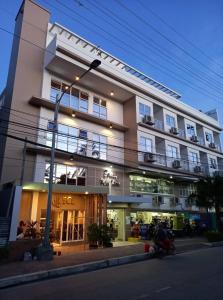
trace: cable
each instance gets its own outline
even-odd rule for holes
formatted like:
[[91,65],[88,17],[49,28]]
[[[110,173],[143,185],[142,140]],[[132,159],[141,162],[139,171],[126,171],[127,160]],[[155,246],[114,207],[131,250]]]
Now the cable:
[[[197,85],[196,84],[197,88],[194,87],[194,82],[191,82],[181,75],[181,79],[179,79],[179,74],[178,77],[177,77],[173,75],[173,72],[164,67],[156,61],[150,57],[149,61],[142,58],[143,57],[147,57],[144,52],[139,51],[137,52],[141,55],[136,54],[135,49],[135,48],[129,45],[122,40],[118,38],[111,33],[109,33],[101,27],[91,21],[85,20],[89,23],[90,23],[101,30],[114,38],[114,39],[119,41],[120,43],[125,45],[128,49],[132,49],[134,51],[130,51],[125,49],[115,42],[111,40],[106,38],[106,39],[110,41],[114,44],[119,48],[126,52],[131,54],[135,57],[138,57],[140,61],[144,61],[147,64],[153,66],[156,70],[160,70],[162,73],[166,74],[170,77],[171,77],[180,82],[182,82],[191,88],[195,90],[200,92],[200,88],[202,94],[205,89],[206,93],[204,94],[208,95],[208,94],[213,96],[217,98],[219,97],[212,93],[208,91],[208,90]],[[67,6],[63,3],[63,4],[58,0],[55,1],[59,3],[64,7],[70,11],[81,17],[81,15]],[[67,14],[63,12],[61,12],[65,15],[71,18],[71,19],[74,17],[72,17]],[[54,7],[56,7],[51,4],[49,4],[50,6]],[[62,11],[57,7],[55,8],[60,11]],[[192,85],[190,85],[190,83],[192,83]],[[153,63],[150,62],[152,61]]]
[[143,9],[148,11],[154,16],[160,20],[161,22],[167,26],[174,32],[179,36],[185,41],[197,50],[205,57],[212,61],[213,62],[218,66],[222,68],[223,68],[223,65],[221,65],[214,60],[213,59],[213,58],[208,55],[201,49],[189,40],[181,33],[178,31],[171,25],[161,17],[155,12],[151,9],[151,6],[145,6],[142,2],[141,0],[138,0],[138,2],[142,7]]
[[[124,22],[120,22],[120,19],[117,20],[113,17],[115,16],[114,12],[111,14],[109,14],[94,3],[94,7],[98,10],[103,11],[101,12],[110,18],[106,18],[102,17],[93,10],[88,7],[82,2],[81,8],[82,7],[89,11],[94,15],[99,17],[100,19],[103,18],[106,22],[106,24],[109,24],[113,26],[113,28],[115,27],[120,31],[118,32],[123,32],[126,36],[130,36],[132,40],[137,39],[137,44],[139,43],[143,45],[143,47],[150,50],[155,55],[159,57],[164,57],[166,63],[166,57],[172,67],[173,63],[179,70],[185,69],[185,70],[193,75],[193,77],[197,77],[200,82],[205,82],[208,87],[213,89],[214,85],[217,89],[217,93],[220,88],[223,92],[223,90],[220,83],[218,84],[217,85],[216,80],[212,79],[212,84],[213,85],[209,86],[210,82],[210,78],[209,80],[207,80],[203,77],[208,75],[206,73],[199,71],[203,76],[201,76],[189,68],[188,69],[188,64],[184,65],[186,63],[182,64],[182,58],[181,60],[176,57],[176,58],[172,55],[168,55],[167,52],[160,48],[156,42],[152,39],[148,37],[145,33],[143,35],[139,34],[138,33],[135,29],[131,30],[132,26],[125,19],[125,24]],[[116,23],[121,24],[121,28],[116,26],[110,22],[108,21],[111,19],[115,20]],[[149,41],[157,45],[148,46]],[[128,32],[132,32],[134,36],[132,37]],[[122,30],[123,27],[127,29],[127,32]],[[150,47],[155,48],[156,51],[150,49],[152,48]],[[157,51],[161,53],[161,55],[158,54]],[[180,63],[176,61],[179,59]],[[88,0],[88,5],[90,1]],[[72,1],[76,2],[76,0]],[[146,37],[147,39],[144,38]]]
[[223,79],[223,76],[222,76],[204,64],[196,58],[192,56],[189,52],[175,42],[170,39],[156,28],[147,21],[142,18],[143,17],[138,16],[135,12],[130,9],[119,0],[113,0],[116,2],[123,8],[133,15],[139,20],[146,25],[146,26],[150,28],[159,35],[167,41],[173,45],[184,53],[202,66],[213,73],[214,74],[222,79]]
[[[16,34],[9,31],[2,27],[0,27],[0,31],[1,30],[18,38],[36,47],[37,47],[45,52],[46,52],[50,53],[54,55],[55,54],[47,49],[41,47],[27,40]],[[200,92],[202,94],[207,95],[209,94],[204,93],[202,88],[202,91],[201,91],[198,89],[194,88],[193,84],[192,86],[186,83],[186,85],[195,90]],[[167,75],[175,79],[180,82],[183,82],[185,85],[185,82],[181,80],[177,77],[173,76],[172,73]],[[111,66],[109,66],[109,68],[114,70],[122,75],[124,74],[118,70],[117,70]],[[81,53],[81,51],[80,51],[74,47],[63,41],[63,43],[68,45]],[[127,51],[118,45],[118,47],[122,49],[126,52],[129,52]],[[220,102],[216,100],[218,99],[214,99],[214,101],[218,102]],[[156,67],[158,66],[154,66],[157,68],[155,69],[160,69]],[[161,71],[164,73],[167,73],[165,72]],[[60,41],[59,37],[58,40]],[[88,54],[87,56],[89,56],[91,58]],[[50,5],[52,6],[51,3]],[[134,55],[135,57],[135,52]],[[140,58],[142,61],[141,57]]]
[[[112,151],[120,153],[120,148],[122,151],[135,152],[139,155],[144,155],[148,152],[146,150],[146,152],[139,150],[127,148],[119,146],[116,146],[105,143],[96,142],[92,140],[86,139],[86,144],[90,142],[91,144],[95,143],[100,146],[99,147],[99,148],[103,145],[107,147],[108,147],[109,150]],[[75,145],[77,148],[78,150],[79,146],[78,147],[77,142],[73,143],[67,141],[61,140],[60,140],[57,142],[66,144],[68,150],[68,146]],[[61,133],[58,134],[58,136],[64,136],[67,138],[71,137],[72,138],[79,140],[84,140],[78,137]],[[174,157],[159,153],[154,153],[154,154],[159,156],[164,157],[165,160],[168,159],[172,160]],[[189,159],[188,160],[188,156],[185,156],[185,158],[181,155],[180,159],[188,163],[192,163],[194,164],[195,162]],[[49,132],[48,130],[36,127],[36,129],[42,130],[45,132]],[[164,147],[162,150],[166,151],[164,152],[167,153],[171,152],[166,149]],[[119,159],[120,158],[116,156],[112,156],[113,158],[117,158]],[[23,132],[25,135],[29,135],[29,133]],[[19,125],[19,123],[15,122],[13,122],[14,124]],[[35,137],[39,138],[38,134],[36,134]],[[115,148],[119,149],[119,151],[117,150],[112,149]],[[3,127],[1,128],[7,129],[7,127]],[[130,162],[134,162],[135,164],[135,160]],[[203,166],[206,163],[202,163]],[[99,149],[100,153],[102,152]],[[44,138],[45,139],[46,138],[42,137],[40,138]],[[23,125],[24,127],[24,124],[20,124]],[[17,130],[18,132],[20,131],[18,130]],[[35,134],[30,134],[33,135]],[[160,147],[158,148],[161,149]],[[107,150],[106,153],[107,155]],[[74,152],[69,152],[72,153]],[[180,158],[175,158],[178,159]],[[196,162],[199,163],[201,162]]]

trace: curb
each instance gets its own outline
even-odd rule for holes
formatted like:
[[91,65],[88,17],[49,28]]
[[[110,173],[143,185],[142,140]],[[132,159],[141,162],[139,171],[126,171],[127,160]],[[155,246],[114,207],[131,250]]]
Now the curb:
[[205,245],[212,247],[219,247],[223,246],[223,241],[218,241],[220,242],[212,242],[202,243]]
[[58,268],[53,269],[49,270],[36,272],[23,275],[18,275],[5,278],[0,280],[0,289],[28,283],[43,280],[64,276],[77,274],[107,268],[131,263],[146,260],[152,256],[148,253],[133,255],[114,258],[103,260],[87,263],[77,265]]

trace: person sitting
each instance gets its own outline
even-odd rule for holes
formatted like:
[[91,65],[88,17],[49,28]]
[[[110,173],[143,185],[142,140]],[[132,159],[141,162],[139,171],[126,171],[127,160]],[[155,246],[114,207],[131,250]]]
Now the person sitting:
[[21,220],[19,223],[19,226],[17,228],[17,239],[21,239],[24,238],[25,229],[26,225],[24,222],[24,221]]

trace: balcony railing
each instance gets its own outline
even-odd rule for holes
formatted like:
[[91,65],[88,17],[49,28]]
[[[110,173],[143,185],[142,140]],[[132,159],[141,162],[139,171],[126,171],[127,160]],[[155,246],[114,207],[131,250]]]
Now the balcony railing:
[[154,128],[161,130],[164,130],[164,126],[163,121],[156,119],[155,118],[154,123],[155,121]]

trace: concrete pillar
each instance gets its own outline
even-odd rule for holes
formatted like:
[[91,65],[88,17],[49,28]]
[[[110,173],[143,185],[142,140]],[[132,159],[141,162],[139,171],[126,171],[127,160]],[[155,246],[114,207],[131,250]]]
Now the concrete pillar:
[[15,192],[13,202],[13,206],[11,220],[10,233],[9,237],[9,241],[15,241],[17,236],[17,229],[19,221],[19,215],[21,202],[22,196],[22,187],[20,186],[16,186],[15,188]]
[[37,219],[37,214],[38,204],[39,192],[33,192],[32,204],[31,211],[31,221],[36,221]]

